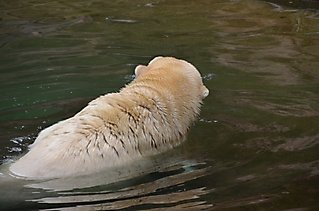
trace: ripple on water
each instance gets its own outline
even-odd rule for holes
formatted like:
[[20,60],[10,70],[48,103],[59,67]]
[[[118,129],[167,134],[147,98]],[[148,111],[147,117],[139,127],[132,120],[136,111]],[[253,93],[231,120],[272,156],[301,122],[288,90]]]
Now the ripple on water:
[[138,23],[138,21],[133,19],[121,19],[110,17],[106,17],[105,20],[108,21],[112,22],[113,23],[128,23],[126,24]]
[[[209,169],[205,163],[198,163],[191,161],[182,161],[182,163],[167,163],[163,162],[153,165],[155,161],[144,160],[137,165],[135,164],[127,169],[125,167],[112,172],[111,170],[103,174],[96,175],[92,178],[84,178],[60,179],[44,182],[29,184],[28,187],[53,190],[58,193],[58,196],[52,197],[45,197],[37,199],[32,199],[31,201],[61,210],[102,210],[133,209],[140,209],[152,205],[154,209],[173,210],[181,208],[197,209],[208,208],[213,205],[204,200],[203,196],[211,192],[205,187],[199,187],[193,184],[198,179],[207,176]],[[100,187],[104,187],[102,191],[98,191]],[[74,204],[78,204],[80,201],[81,205],[74,206]],[[161,159],[161,161],[169,161],[166,159]],[[68,191],[69,188],[74,191]],[[82,187],[86,185],[89,187]],[[113,189],[117,186],[116,190]]]

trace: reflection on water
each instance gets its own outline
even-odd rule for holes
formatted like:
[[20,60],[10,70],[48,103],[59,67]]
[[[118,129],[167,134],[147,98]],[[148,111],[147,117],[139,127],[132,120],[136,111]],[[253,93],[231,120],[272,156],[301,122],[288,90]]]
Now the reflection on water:
[[[200,201],[200,196],[208,193],[209,191],[204,187],[194,188],[187,190],[187,182],[205,176],[207,173],[207,168],[200,169],[196,169],[196,166],[183,166],[185,167],[171,169],[168,171],[153,172],[149,174],[143,173],[149,177],[155,177],[150,181],[143,181],[143,183],[131,186],[127,181],[125,187],[117,190],[96,192],[89,191],[67,192],[63,192],[63,196],[53,197],[49,197],[33,200],[40,203],[51,204],[70,204],[76,202],[81,202],[82,206],[77,206],[77,208],[90,208],[90,210],[103,209],[117,209],[130,208],[146,204],[151,204],[172,209],[179,207],[208,207],[212,206],[204,201]],[[192,170],[187,170],[187,168],[195,168]],[[84,205],[84,203],[89,203],[91,204]]]
[[[250,0],[228,1],[166,1],[162,0],[154,1],[143,0],[133,1],[60,1],[5,1],[0,3],[0,64],[1,68],[0,93],[0,209],[32,210],[37,209],[58,209],[105,210],[128,209],[139,210],[146,209],[161,210],[194,209],[224,210],[251,209],[258,210],[319,209],[317,197],[318,193],[319,164],[318,160],[319,132],[319,71],[319,24],[318,1],[274,1],[267,2]],[[212,92],[205,100],[200,119],[191,129],[186,142],[181,146],[163,155],[146,159],[133,165],[86,177],[41,181],[26,181],[12,178],[7,171],[8,164],[27,151],[27,146],[32,143],[40,130],[56,122],[74,115],[91,100],[102,94],[117,90],[133,78],[132,73],[135,65],[145,63],[156,55],[173,55],[190,61],[201,71],[206,85]]]
[[[3,175],[2,182],[2,194],[7,194],[6,188],[15,187],[23,187],[24,191],[25,206],[30,206],[39,209],[43,208],[57,210],[115,210],[128,208],[133,209],[142,209],[151,205],[155,208],[173,210],[181,208],[194,209],[200,209],[212,207],[212,203],[205,201],[201,196],[211,192],[205,187],[201,187],[201,184],[191,184],[195,181],[208,175],[210,168],[204,163],[199,163],[168,153],[166,157],[160,156],[142,160],[140,162],[119,168],[109,169],[105,172],[97,174],[72,178],[64,178],[45,181],[18,181],[11,177]],[[20,209],[17,205],[17,199],[10,199],[5,208],[16,209]],[[18,190],[10,190],[8,193],[13,192]],[[33,197],[28,196],[31,193]],[[3,172],[7,170],[2,169]]]

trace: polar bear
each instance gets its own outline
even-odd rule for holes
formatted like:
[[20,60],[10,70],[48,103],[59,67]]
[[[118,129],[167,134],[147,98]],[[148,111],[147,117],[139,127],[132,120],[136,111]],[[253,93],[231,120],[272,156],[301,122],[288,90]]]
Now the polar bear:
[[155,57],[147,66],[139,65],[135,68],[135,79],[117,93],[112,93],[101,96],[91,102],[83,109],[72,117],[57,123],[41,131],[35,141],[30,147],[30,151],[10,166],[10,170],[15,176],[33,179],[44,179],[83,175],[101,171],[101,170],[134,161],[142,157],[156,154],[175,147],[182,142],[188,129],[199,113],[202,100],[209,94],[209,90],[204,86],[199,72],[191,63],[171,57]]

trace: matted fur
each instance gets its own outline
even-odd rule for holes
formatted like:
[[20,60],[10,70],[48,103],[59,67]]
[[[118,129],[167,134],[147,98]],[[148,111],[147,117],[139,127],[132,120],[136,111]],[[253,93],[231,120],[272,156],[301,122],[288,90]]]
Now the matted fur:
[[116,166],[136,160],[140,157],[155,154],[174,147],[182,142],[188,129],[199,113],[202,101],[209,93],[208,89],[203,85],[201,77],[196,68],[188,62],[170,57],[156,57],[146,66],[140,65],[136,67],[135,72],[136,78],[118,93],[107,94],[92,101],[81,111],[74,116],[51,126],[40,132],[37,138],[30,148],[29,152],[10,167],[11,172],[15,175],[30,178],[54,178],[87,174],[103,170],[108,167]]

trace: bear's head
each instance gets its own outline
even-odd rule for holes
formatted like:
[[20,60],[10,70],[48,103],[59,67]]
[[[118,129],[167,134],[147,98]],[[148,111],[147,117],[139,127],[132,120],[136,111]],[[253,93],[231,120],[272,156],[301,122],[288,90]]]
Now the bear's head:
[[[198,88],[200,90],[201,96],[202,99],[206,98],[209,94],[209,91],[205,86],[202,81],[202,78],[198,70],[190,63],[184,60],[178,59],[171,57],[166,57],[158,56],[151,60],[147,66],[143,65],[138,65],[135,69],[135,77],[138,78],[143,75],[147,75],[147,73],[149,73],[153,71],[169,71],[178,73],[182,75],[186,75],[188,80],[189,81],[185,81],[186,86],[190,86],[194,88]],[[188,83],[186,82],[190,83],[192,84],[186,84]]]

